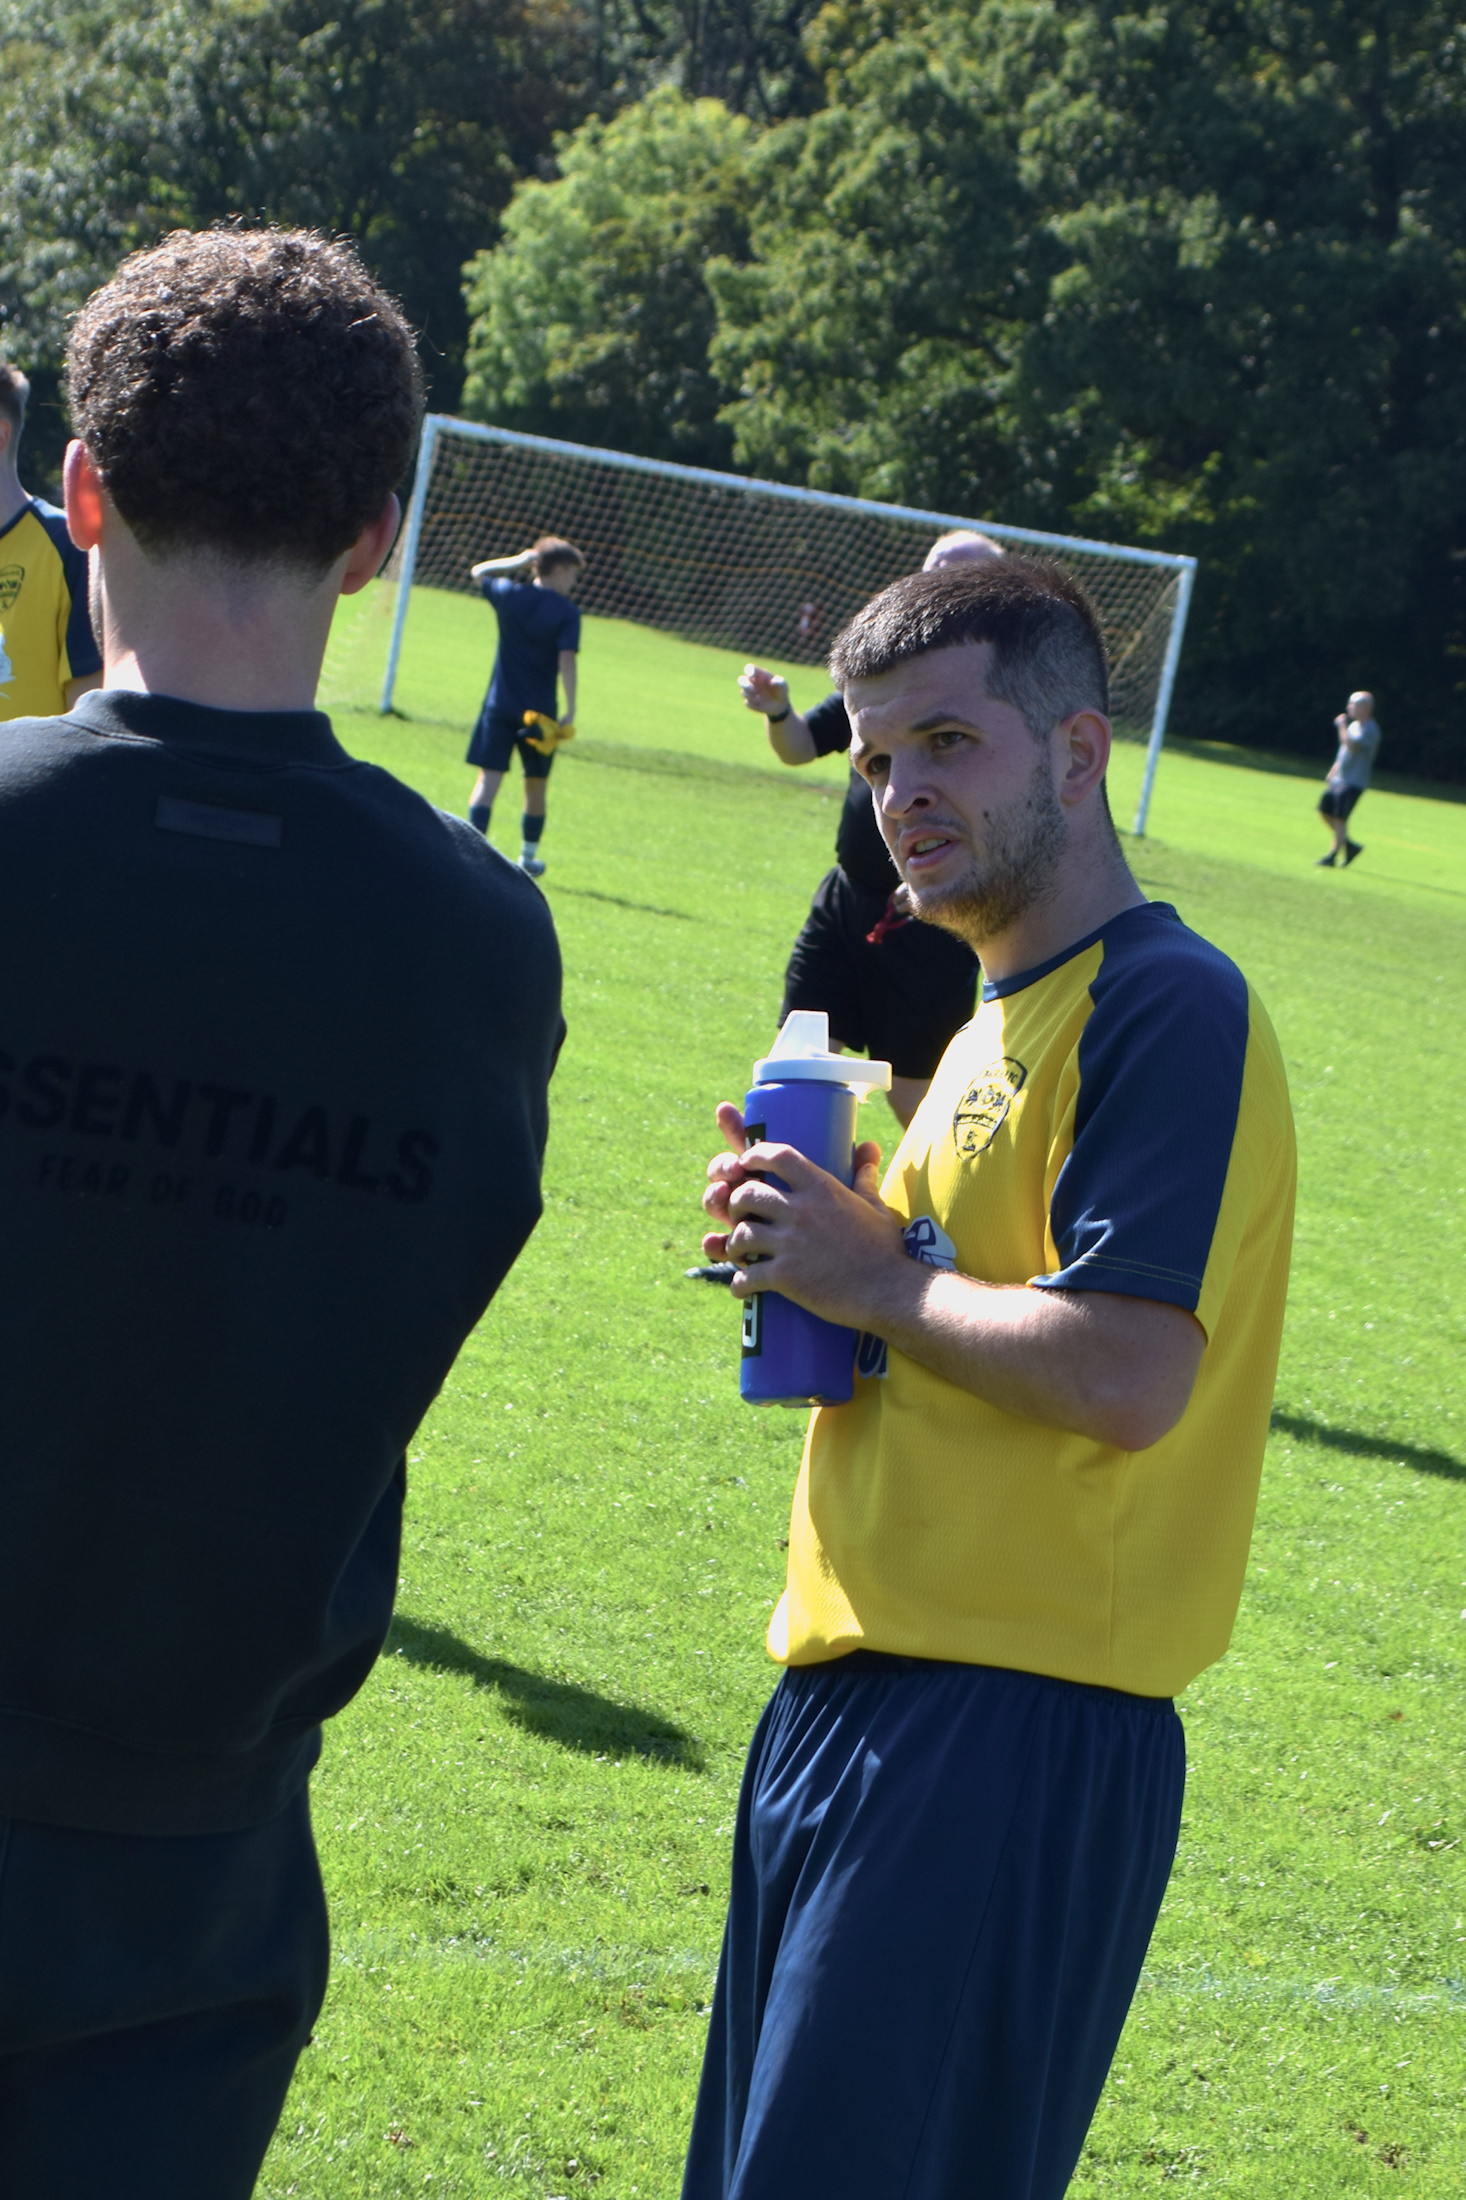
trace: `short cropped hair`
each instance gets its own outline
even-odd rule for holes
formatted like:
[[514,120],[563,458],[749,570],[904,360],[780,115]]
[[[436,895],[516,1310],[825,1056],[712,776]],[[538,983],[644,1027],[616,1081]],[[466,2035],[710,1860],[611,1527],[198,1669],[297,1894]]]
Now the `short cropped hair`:
[[351,246],[309,231],[228,227],[199,233],[178,230],[152,250],[132,254],[84,306],[68,347],[67,386],[72,420],[116,506],[147,554],[207,548],[240,563],[281,563],[323,573],[376,518],[407,470],[421,413],[421,374],[410,329],[395,301],[376,285]]
[[828,665],[833,678],[841,688],[855,680],[875,677],[929,651],[972,643],[991,643],[993,656],[986,684],[989,695],[1018,708],[1035,739],[1044,740],[1058,722],[1085,708],[1108,713],[1108,681],[1105,648],[1097,616],[1081,585],[1064,569],[1047,560],[1008,555],[906,576],[868,602],[836,639]]
[[583,567],[585,560],[580,550],[566,539],[554,536],[541,536],[533,546],[535,572],[541,579],[557,568],[568,565],[578,568]]
[[24,424],[30,389],[29,381],[20,370],[7,362],[0,360],[0,416],[9,421],[14,431],[14,440],[18,438]]

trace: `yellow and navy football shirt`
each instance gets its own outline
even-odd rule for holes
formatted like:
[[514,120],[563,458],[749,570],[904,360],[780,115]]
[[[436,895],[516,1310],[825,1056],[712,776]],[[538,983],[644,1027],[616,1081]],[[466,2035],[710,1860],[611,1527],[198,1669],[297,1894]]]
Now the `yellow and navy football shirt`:
[[1002,1411],[874,1339],[862,1340],[854,1400],[812,1416],[792,1514],[787,1589],[768,1632],[771,1655],[795,1666],[828,1661],[858,1647],[1031,1671],[1151,1696],[1172,1696],[1226,1649],[1240,1595],[1267,1431],[1286,1292],[1295,1184],[1293,1127],[1282,1062],[1268,1018],[1236,966],[1161,903],[1131,908],[1048,964],[985,988],[976,1016],[953,1040],[885,1176],[883,1198],[903,1219],[911,1256],[994,1284],[1119,1293],[1174,1304],[1194,1313],[1207,1338],[1193,1394],[1177,1426],[1145,1452],[1127,1452]]
[[100,671],[102,663],[88,614],[88,560],[69,537],[63,512],[33,497],[0,533],[0,720],[65,713],[67,683]]

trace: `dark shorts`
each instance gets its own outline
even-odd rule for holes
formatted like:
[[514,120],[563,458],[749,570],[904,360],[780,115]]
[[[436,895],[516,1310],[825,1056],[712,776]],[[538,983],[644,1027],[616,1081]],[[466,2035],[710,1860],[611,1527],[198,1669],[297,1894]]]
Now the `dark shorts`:
[[518,750],[525,779],[548,778],[553,761],[553,752],[546,755],[530,745],[525,736],[522,713],[490,711],[486,704],[481,710],[470,741],[465,761],[479,769],[501,773],[507,771],[514,751]]
[[1323,816],[1343,822],[1349,817],[1364,790],[1353,786],[1332,787],[1326,785],[1318,804],[1318,810]]
[[731,1901],[684,2187],[684,2200],[804,2200],[837,2193],[865,2200],[1062,2200],[1122,2031],[1173,1860],[1184,1787],[1184,1735],[1172,1704],[1020,1673],[858,1652],[830,1664],[786,1673],[762,1719],[746,1767],[735,1836]]
[[860,888],[837,866],[822,880],[787,967],[781,1021],[792,1009],[823,1010],[829,1015],[831,1038],[852,1051],[866,1051],[875,1060],[889,1060],[897,1077],[930,1079],[954,1033],[973,1017],[979,966],[973,953],[951,935],[913,920],[900,924],[874,946],[866,938],[886,913],[886,899]]
[[215,1835],[166,1837],[102,1834],[0,1818],[0,2193],[61,2200],[249,2200],[298,2059],[324,1998],[329,1958],[327,1918],[304,1791],[279,1816],[257,1829]]

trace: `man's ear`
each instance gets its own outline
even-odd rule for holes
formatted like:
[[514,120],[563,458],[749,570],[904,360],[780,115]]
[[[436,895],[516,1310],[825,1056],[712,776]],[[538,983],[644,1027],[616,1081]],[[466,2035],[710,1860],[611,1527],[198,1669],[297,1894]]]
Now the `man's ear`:
[[102,535],[104,494],[100,477],[90,454],[82,441],[74,440],[67,447],[63,472],[64,503],[68,532],[78,548],[86,552],[99,543]]
[[400,523],[401,507],[395,492],[388,499],[377,519],[366,527],[349,553],[341,585],[341,595],[355,594],[379,573],[390,552]]
[[1103,782],[1110,758],[1111,728],[1108,719],[1098,711],[1084,710],[1061,722],[1057,730],[1060,743],[1061,775],[1058,790],[1060,801],[1069,806],[1078,806]]

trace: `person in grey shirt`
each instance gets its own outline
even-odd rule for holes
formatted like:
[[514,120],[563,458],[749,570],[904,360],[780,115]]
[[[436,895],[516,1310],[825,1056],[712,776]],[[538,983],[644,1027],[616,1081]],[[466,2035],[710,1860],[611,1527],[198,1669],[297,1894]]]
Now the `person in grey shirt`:
[[1372,693],[1360,690],[1349,697],[1346,711],[1334,719],[1340,745],[1318,804],[1318,811],[1332,832],[1333,846],[1318,862],[1318,867],[1347,867],[1363,852],[1361,845],[1348,836],[1347,820],[1368,785],[1380,744],[1381,730],[1374,716],[1375,702]]

